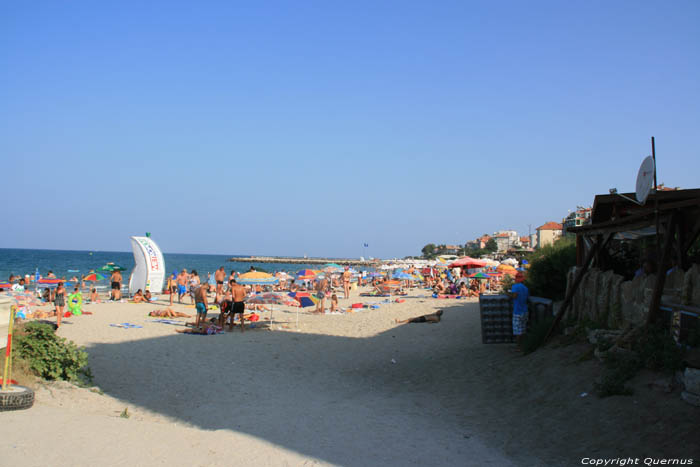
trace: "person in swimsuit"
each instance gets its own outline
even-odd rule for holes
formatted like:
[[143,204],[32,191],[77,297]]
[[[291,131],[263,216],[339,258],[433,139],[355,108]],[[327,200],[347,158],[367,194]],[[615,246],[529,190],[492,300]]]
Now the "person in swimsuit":
[[61,319],[63,315],[65,306],[65,294],[66,290],[64,286],[63,282],[60,282],[56,289],[54,301],[55,306],[56,310],[57,328],[61,326]]
[[183,269],[177,277],[176,281],[177,285],[178,303],[182,303],[182,298],[187,292],[187,285],[188,277],[187,270]]
[[240,314],[241,326],[241,331],[244,332],[244,320],[243,316],[245,309],[245,304],[244,302],[246,294],[245,288],[240,284],[238,284],[234,279],[229,282],[232,294],[232,300],[233,300],[231,312],[231,324],[229,329],[232,330],[233,328],[233,321],[235,317],[235,314]]
[[191,304],[195,303],[195,294],[201,282],[199,277],[197,271],[193,269],[189,276],[189,292],[191,300]]
[[136,293],[134,294],[133,298],[133,302],[136,303],[140,303],[144,301],[144,297],[143,294],[142,289],[138,289]]
[[208,309],[208,305],[207,301],[208,297],[209,285],[208,283],[204,283],[195,290],[194,295],[195,304],[197,313],[195,326],[199,326],[201,322],[206,321],[206,318]]
[[223,286],[226,275],[225,271],[223,266],[216,271],[214,276],[216,284],[216,293],[217,297],[222,294],[223,290]]
[[342,274],[342,278],[343,286],[345,297],[347,299],[349,298],[351,274],[348,266],[345,266],[344,271]]
[[435,323],[440,322],[443,311],[439,310],[435,313],[421,316],[405,320],[400,320],[396,319],[395,321],[397,324],[414,323],[424,323],[426,322],[431,323]]
[[122,276],[120,271],[114,271],[111,276],[111,296],[112,300],[116,301],[121,299],[121,284],[123,280]]
[[328,283],[325,278],[317,283],[316,288],[316,295],[319,300],[317,304],[315,312],[318,313],[323,313],[325,310],[325,301],[327,285]]

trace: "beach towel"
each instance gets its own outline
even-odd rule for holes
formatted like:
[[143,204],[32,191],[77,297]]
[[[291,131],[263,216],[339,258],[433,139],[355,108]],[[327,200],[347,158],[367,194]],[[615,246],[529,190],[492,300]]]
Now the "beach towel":
[[151,322],[167,324],[176,325],[181,325],[183,326],[187,323],[180,321],[165,319],[157,319],[155,320],[150,320]]
[[130,323],[120,323],[118,324],[110,324],[111,327],[117,327],[126,329],[133,328],[142,328],[143,326]]

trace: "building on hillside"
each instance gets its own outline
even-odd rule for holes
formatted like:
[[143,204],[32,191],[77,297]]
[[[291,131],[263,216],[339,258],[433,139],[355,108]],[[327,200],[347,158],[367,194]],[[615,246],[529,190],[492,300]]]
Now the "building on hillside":
[[498,248],[497,252],[505,252],[512,248],[520,246],[520,239],[516,231],[499,231],[495,233],[493,237],[495,240]]
[[479,244],[479,249],[482,249],[486,247],[486,245],[491,238],[489,235],[483,235],[476,240]]
[[566,235],[574,236],[573,232],[572,234],[567,233],[569,228],[577,227],[591,223],[591,214],[592,210],[591,207],[586,208],[578,205],[576,210],[568,214],[563,223],[563,229]]
[[447,254],[458,255],[463,253],[463,249],[461,246],[457,245],[445,245],[444,253]]
[[562,224],[554,222],[548,222],[541,226],[536,229],[537,233],[537,248],[541,248],[545,246],[553,244],[562,234],[563,230]]

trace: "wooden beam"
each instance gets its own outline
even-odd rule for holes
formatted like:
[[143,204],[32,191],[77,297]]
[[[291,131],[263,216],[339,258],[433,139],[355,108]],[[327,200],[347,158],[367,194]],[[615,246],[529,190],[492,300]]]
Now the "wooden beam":
[[[648,312],[647,321],[647,326],[653,324],[657,318],[666,277],[666,272],[668,268],[674,236],[677,224],[677,215],[675,212],[667,225],[666,232],[666,237],[664,243],[661,258],[661,262],[657,265],[656,279]],[[657,233],[657,243],[658,241],[658,231]]]
[[570,305],[575,294],[584,276],[591,264],[594,257],[599,249],[606,246],[614,234],[608,234],[606,238],[594,243],[587,253],[582,267],[578,271],[570,289],[569,290],[566,295],[564,301],[555,318],[544,340],[544,344],[548,341]]
[[698,219],[690,235],[686,239],[683,245],[682,250],[682,254],[685,256],[688,250],[696,239],[699,234],[700,236],[700,219]]

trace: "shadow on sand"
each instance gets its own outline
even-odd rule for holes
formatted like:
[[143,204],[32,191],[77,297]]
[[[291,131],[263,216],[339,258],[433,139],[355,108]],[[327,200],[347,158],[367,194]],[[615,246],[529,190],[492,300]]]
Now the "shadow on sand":
[[128,403],[205,430],[230,430],[249,434],[311,457],[342,465],[393,464],[415,463],[421,465],[462,465],[477,441],[466,436],[461,427],[467,388],[462,386],[465,374],[472,371],[466,353],[482,351],[478,323],[478,307],[465,304],[445,307],[441,324],[402,324],[370,338],[354,338],[292,332],[269,332],[261,322],[255,330],[211,336],[174,334],[170,336],[110,344],[97,344],[88,348],[96,383],[107,393]]

